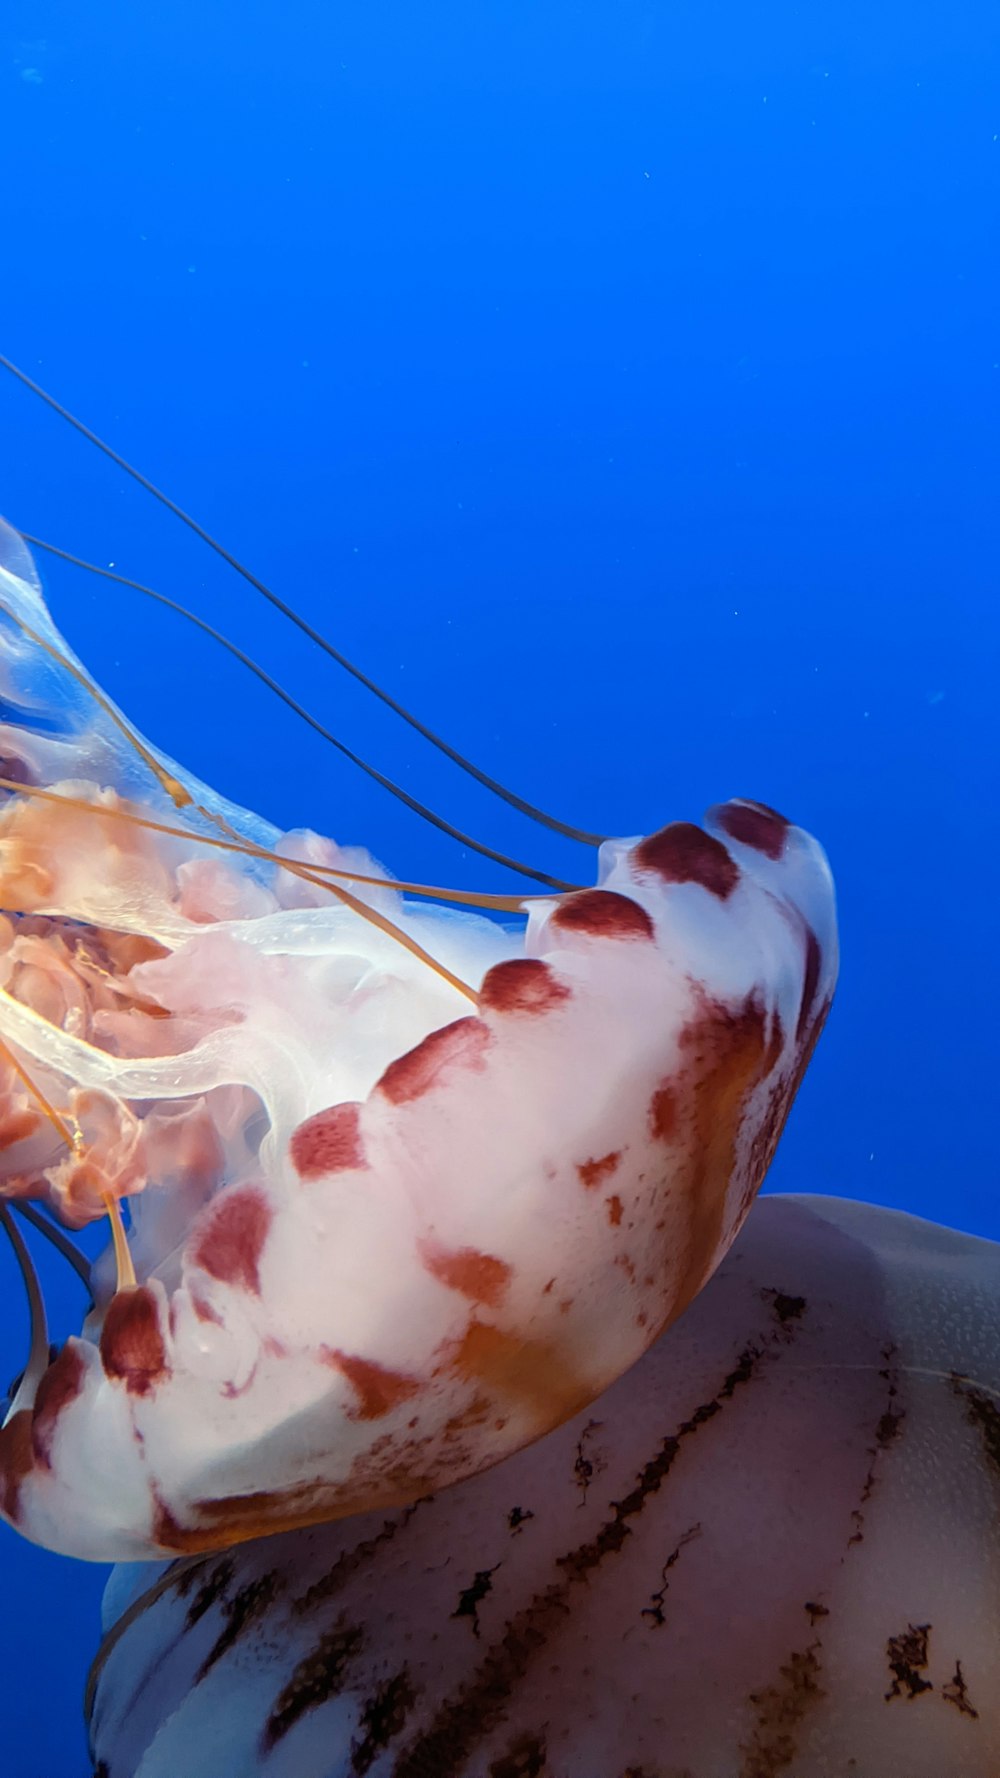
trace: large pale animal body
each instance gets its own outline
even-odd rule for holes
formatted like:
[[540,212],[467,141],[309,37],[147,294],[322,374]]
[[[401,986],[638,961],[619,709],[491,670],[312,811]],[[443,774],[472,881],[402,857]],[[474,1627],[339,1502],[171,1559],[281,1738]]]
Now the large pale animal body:
[[498,1468],[402,1511],[271,1539],[168,1572],[148,1605],[135,1607],[150,1570],[118,1570],[107,1593],[107,1645],[95,1668],[91,1739],[104,1778],[483,1778],[907,1778],[995,1778],[1000,1768],[1000,1248],[904,1215],[829,1198],[763,1198],[713,1279],[678,1323],[590,1409]]

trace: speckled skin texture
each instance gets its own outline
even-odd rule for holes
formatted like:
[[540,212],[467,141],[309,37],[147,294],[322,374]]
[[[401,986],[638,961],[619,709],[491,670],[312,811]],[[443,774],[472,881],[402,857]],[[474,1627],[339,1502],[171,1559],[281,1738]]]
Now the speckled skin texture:
[[96,1770],[104,1778],[588,1778],[995,1778],[1000,1768],[1000,1248],[896,1213],[833,1199],[769,1198],[758,1204],[728,1258],[680,1322],[588,1411],[495,1469],[402,1511],[268,1539],[165,1571],[159,1594],[129,1620],[127,1603],[151,1583],[150,1569],[117,1571],[108,1596],[109,1620],[125,1609],[94,1670],[91,1725]]

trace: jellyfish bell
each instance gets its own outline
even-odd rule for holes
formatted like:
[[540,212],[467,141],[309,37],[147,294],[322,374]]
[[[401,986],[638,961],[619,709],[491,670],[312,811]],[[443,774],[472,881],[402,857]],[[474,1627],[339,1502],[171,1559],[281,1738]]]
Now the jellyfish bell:
[[0,1191],[12,1205],[39,1200],[70,1228],[111,1215],[116,1264],[94,1274],[95,1306],[51,1362],[43,1307],[23,1238],[4,1209],[32,1301],[32,1352],[0,1433],[0,1510],[28,1538],[86,1559],[126,1559],[205,1549],[415,1498],[492,1465],[578,1412],[627,1369],[702,1287],[733,1240],[759,1187],[834,990],[837,957],[832,880],[818,844],[763,805],[736,800],[712,812],[702,828],[678,821],[645,838],[604,842],[593,887],[483,902],[526,917],[522,928],[405,892],[370,857],[309,835],[286,836],[210,791],[151,747],[89,677],[51,622],[27,548],[6,526],[0,533],[0,873]]

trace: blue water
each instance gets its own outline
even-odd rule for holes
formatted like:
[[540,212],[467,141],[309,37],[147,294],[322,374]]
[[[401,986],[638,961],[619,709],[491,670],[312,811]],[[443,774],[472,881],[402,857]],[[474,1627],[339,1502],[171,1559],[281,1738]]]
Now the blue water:
[[[1000,349],[1000,15],[993,0],[818,1],[570,0],[171,0],[170,6],[7,0],[0,30],[0,162],[3,198],[0,346],[159,482],[368,670],[493,773],[564,818],[616,834],[644,830],[736,793],[772,802],[824,839],[840,885],[844,961],[839,998],[769,1183],[868,1198],[1000,1237],[996,1163],[998,510]],[[513,883],[394,805],[181,621],[87,576],[42,563],[56,618],[96,675],[153,739],[228,794],[279,821],[365,842],[399,874],[494,888]],[[10,379],[0,379],[0,509],[16,524],[182,598],[242,640],[351,743],[461,825],[562,875],[587,869],[587,856],[497,806],[366,698],[167,515]],[[2,1535],[3,1778],[85,1778],[79,1699],[103,1575],[30,1550]],[[26,1338],[16,1276],[2,1255],[4,1376],[20,1367]],[[47,1278],[60,1333],[79,1311],[71,1289]]]

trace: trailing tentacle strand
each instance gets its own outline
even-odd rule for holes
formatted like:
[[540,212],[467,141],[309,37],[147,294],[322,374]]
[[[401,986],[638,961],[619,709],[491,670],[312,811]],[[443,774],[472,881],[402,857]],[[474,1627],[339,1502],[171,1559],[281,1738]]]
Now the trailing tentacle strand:
[[140,592],[177,613],[206,634],[245,666],[295,714],[353,764],[412,811],[458,843],[517,873],[556,890],[571,889],[574,885],[501,852],[467,834],[416,798],[350,748],[296,699],[253,658],[216,628],[181,604],[135,580],[77,557],[26,532],[20,532],[26,543],[42,549],[77,567]]
[[585,845],[600,846],[604,837],[560,821],[519,796],[471,762],[360,669],[288,603],[262,581],[173,500],[8,358],[0,353],[0,365],[40,399],[185,524],[252,587],[334,661],[446,757],[499,798],[548,829]]
[[6,1205],[0,1201],[0,1221],[12,1248],[24,1285],[29,1311],[30,1332],[28,1360],[3,1423],[5,1427],[20,1414],[30,1413],[34,1406],[39,1385],[49,1366],[49,1344],[44,1302],[37,1274],[25,1242]]

